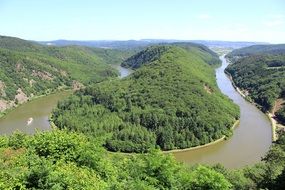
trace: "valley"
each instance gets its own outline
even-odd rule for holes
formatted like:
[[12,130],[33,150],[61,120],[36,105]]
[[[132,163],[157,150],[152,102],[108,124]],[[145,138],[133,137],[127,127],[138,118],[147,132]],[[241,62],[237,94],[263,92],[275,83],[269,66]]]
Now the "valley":
[[96,138],[106,136],[103,144],[109,151],[132,152],[145,152],[150,148],[158,147],[163,150],[182,149],[205,144],[231,134],[231,127],[239,117],[239,109],[227,97],[221,94],[215,82],[213,65],[219,64],[219,60],[215,53],[203,46],[194,44],[174,44],[170,46],[151,46],[126,60],[122,65],[136,69],[130,76],[120,80],[107,81],[87,88],[65,101],[60,103],[53,113],[52,119],[58,128],[83,132]]
[[[117,75],[109,76],[93,82],[82,82],[83,86],[75,91],[68,85],[57,92],[52,90],[50,95],[42,94],[42,97],[36,98],[24,103],[9,111],[0,120],[0,133],[10,135],[0,137],[0,163],[3,172],[13,173],[17,162],[22,170],[32,163],[30,174],[21,172],[12,176],[2,175],[3,182],[2,187],[15,187],[15,180],[23,182],[27,188],[32,187],[36,184],[45,189],[58,180],[58,174],[76,180],[71,182],[64,178],[59,179],[70,187],[83,187],[95,189],[112,189],[117,186],[134,188],[139,184],[145,187],[172,188],[186,189],[192,185],[194,189],[198,184],[192,181],[205,175],[216,176],[215,180],[209,178],[207,182],[199,182],[199,186],[205,189],[207,185],[216,186],[223,189],[244,189],[273,186],[280,183],[279,175],[282,174],[283,161],[272,167],[272,156],[278,151],[283,151],[282,134],[271,150],[271,125],[266,116],[253,105],[246,101],[234,88],[224,72],[229,64],[223,55],[219,57],[205,46],[191,43],[174,43],[151,46],[136,52],[123,54],[128,56],[123,60],[122,67],[118,64],[122,58],[106,56],[106,64]],[[149,164],[156,163],[158,168],[163,168],[161,172],[169,171],[171,175],[166,174],[163,179],[151,174],[157,168],[150,168]],[[48,179],[40,182],[32,176],[47,175]],[[79,171],[90,177],[82,176],[78,179],[73,173]],[[267,177],[256,181],[255,176],[261,173]],[[171,153],[159,151],[158,148],[162,150],[175,150]],[[264,185],[268,177],[274,181]],[[133,167],[137,167],[138,173],[131,172]],[[218,48],[220,54],[229,51]],[[268,171],[274,172],[274,176],[267,176]],[[191,118],[192,125],[187,124],[187,118]],[[51,129],[49,118],[51,118],[54,125]],[[282,103],[274,108],[282,108]],[[8,161],[8,167],[2,165]],[[177,161],[181,161],[185,165],[180,165]],[[145,180],[143,176],[148,176],[149,180]],[[239,124],[232,129],[235,122]],[[209,164],[209,166],[194,164]],[[184,177],[190,180],[184,182]],[[191,128],[194,124],[198,128]],[[29,118],[33,119],[27,124]],[[171,126],[175,127],[172,132]],[[157,183],[152,182],[157,179]],[[25,176],[22,180],[21,175]]]
[[[232,86],[229,80],[223,72],[227,65],[226,61],[223,57],[219,57],[222,61],[222,66],[216,70],[216,78],[218,86],[223,93],[231,98],[241,109],[241,114],[240,123],[237,128],[233,130],[233,136],[231,136],[226,140],[210,146],[208,147],[196,149],[188,151],[186,150],[182,152],[178,150],[178,152],[173,152],[176,159],[188,164],[199,163],[212,164],[221,163],[230,168],[236,168],[259,162],[261,157],[267,152],[271,143],[271,131],[270,124],[266,117],[250,104],[246,102],[237,93]],[[12,111],[4,118],[0,119],[0,126],[5,126],[5,128],[1,128],[3,134],[9,134],[17,129],[27,133],[34,133],[36,128],[39,130],[50,130],[48,119],[49,115],[53,108],[57,105],[57,101],[65,99],[69,93],[63,93],[59,92],[54,95],[47,96],[23,105]],[[132,73],[132,71],[119,66],[113,66],[120,72],[120,76],[123,78]],[[34,120],[31,126],[26,127],[26,119],[33,116]],[[241,149],[245,154],[238,154],[238,153],[237,149]],[[244,144],[251,145],[244,149]],[[245,161],[245,157],[250,158]],[[251,118],[260,118],[253,120]],[[16,117],[20,119],[15,120]],[[25,113],[23,116],[23,110]],[[45,105],[43,110],[43,105]],[[257,151],[252,151],[253,149]]]
[[275,190],[285,190],[285,7],[284,0],[261,1],[257,0],[246,1],[208,0],[200,1],[192,0],[172,1],[168,0],[142,1],[125,0],[85,1],[56,0],[42,1],[0,0],[0,190]]

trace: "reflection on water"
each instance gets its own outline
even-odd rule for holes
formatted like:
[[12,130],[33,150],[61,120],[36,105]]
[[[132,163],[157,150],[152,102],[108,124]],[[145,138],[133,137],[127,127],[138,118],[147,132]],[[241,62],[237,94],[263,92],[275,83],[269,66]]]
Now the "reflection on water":
[[118,77],[123,78],[131,74],[132,72],[133,74],[133,70],[126,68],[123,67],[119,65],[114,65],[116,66],[112,66],[119,71],[120,75],[120,76]]

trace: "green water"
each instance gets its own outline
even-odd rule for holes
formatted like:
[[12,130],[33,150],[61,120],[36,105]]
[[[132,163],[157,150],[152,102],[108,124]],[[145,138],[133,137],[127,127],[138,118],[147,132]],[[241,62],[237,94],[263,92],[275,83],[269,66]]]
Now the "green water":
[[[17,130],[30,134],[34,133],[37,129],[42,131],[50,129],[50,125],[48,119],[48,117],[52,110],[57,104],[58,101],[63,99],[72,93],[65,91],[64,92],[60,92],[43,97],[33,100],[27,103],[23,104],[11,111],[6,115],[0,119],[0,134],[10,134]],[[33,118],[33,121],[28,125],[26,121],[30,118]]]

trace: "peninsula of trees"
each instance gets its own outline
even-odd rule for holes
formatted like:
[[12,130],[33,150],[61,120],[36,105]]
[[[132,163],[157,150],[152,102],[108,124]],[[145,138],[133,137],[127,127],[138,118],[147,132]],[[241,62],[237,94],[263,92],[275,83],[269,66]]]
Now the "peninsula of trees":
[[57,109],[54,110],[52,118],[56,126],[60,128],[84,133],[95,138],[103,138],[103,144],[109,151],[136,152],[145,152],[152,147],[158,147],[164,150],[178,149],[192,147],[208,143],[230,134],[232,125],[239,117],[239,109],[232,101],[221,93],[216,84],[214,70],[215,65],[220,63],[216,54],[204,46],[190,43],[151,46],[127,59],[121,64],[132,68],[136,71],[128,77],[121,80],[112,80],[89,86],[67,100],[59,103]]

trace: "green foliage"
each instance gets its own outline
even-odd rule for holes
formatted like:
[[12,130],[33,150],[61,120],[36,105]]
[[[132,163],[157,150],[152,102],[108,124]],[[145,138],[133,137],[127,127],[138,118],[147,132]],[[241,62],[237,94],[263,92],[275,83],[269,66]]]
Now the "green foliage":
[[132,55],[132,52],[130,52],[119,50],[92,48],[73,46],[60,47],[46,46],[41,45],[31,42],[15,38],[0,36],[0,99],[11,101],[14,101],[17,94],[17,90],[20,88],[27,97],[31,97],[34,95],[43,95],[61,88],[71,88],[75,80],[85,85],[100,82],[109,78],[118,76],[118,72],[110,64],[120,64],[123,60]]
[[[56,130],[49,132],[41,132],[37,133],[33,136],[22,135],[25,136],[23,146],[18,148],[5,146],[0,149],[0,189],[90,189],[94,190],[123,189],[161,189],[170,190],[215,189],[227,189],[232,185],[224,178],[222,174],[212,169],[200,166],[196,168],[189,169],[175,161],[173,157],[162,153],[157,150],[153,150],[146,154],[126,156],[111,154],[100,148],[98,143],[81,134],[70,132],[63,130]],[[8,140],[17,138],[21,135],[19,133],[8,137]],[[84,156],[88,162],[94,164],[81,164]]]
[[271,54],[284,54],[285,48],[285,44],[277,44],[275,45],[255,45],[238,49],[232,51],[232,52],[227,55],[228,58],[233,58],[236,56],[243,56],[254,55]]
[[[214,170],[224,175],[224,176],[232,185],[231,189],[237,190],[241,190],[256,189],[256,181],[253,181],[252,177],[248,177],[251,176],[247,173],[254,173],[251,175],[257,175],[258,173],[255,169],[254,171],[254,167],[242,169],[240,170],[231,170],[227,169],[223,166],[221,164],[217,164],[212,167]],[[261,179],[263,178],[259,178],[259,182]]]
[[81,132],[96,137],[106,135],[105,147],[112,151],[135,152],[144,152],[148,149],[158,145],[161,149],[166,150],[178,148],[185,148],[208,143],[221,137],[228,134],[233,123],[239,116],[238,107],[233,104],[229,99],[220,93],[215,81],[213,68],[208,65],[200,56],[206,52],[196,47],[191,47],[187,46],[183,48],[174,45],[172,46],[158,46],[150,47],[134,56],[126,61],[130,67],[139,67],[132,75],[124,79],[108,81],[88,87],[62,103],[59,103],[53,114],[53,119],[57,127]]
[[125,124],[119,126],[120,130],[116,130],[113,134],[111,138],[106,141],[106,145],[105,146],[108,150],[116,152],[120,151],[123,152],[147,152],[150,148],[154,147],[155,141],[156,141],[155,134],[140,126],[134,126],[130,124],[129,125]]
[[184,185],[190,187],[189,189],[198,190],[203,190],[207,189],[212,190],[218,190],[222,189],[224,190],[231,189],[232,186],[222,174],[218,173],[214,170],[206,167],[204,166],[199,166],[192,172],[191,172],[188,178],[188,179]]
[[122,66],[126,67],[130,67],[134,69],[141,67],[143,65],[149,64],[150,63],[159,59],[163,53],[170,49],[170,46],[153,46],[151,47],[144,49],[146,50],[141,51],[138,53],[129,58],[122,63]]
[[281,108],[283,109],[277,110],[279,111],[275,114],[277,118],[278,118],[281,123],[285,124],[285,107]]
[[[285,134],[281,134],[279,139],[272,147],[264,159],[264,162],[253,166],[238,170],[229,170],[220,165],[216,165],[211,167],[200,165],[189,167],[175,161],[174,157],[168,154],[164,154],[158,150],[151,149],[148,153],[126,155],[114,153],[110,153],[100,147],[100,141],[95,140],[82,134],[55,129],[49,132],[39,132],[32,136],[16,133],[7,137],[0,137],[2,144],[0,148],[0,189],[90,189],[107,190],[136,189],[143,190],[148,189],[153,190],[157,189],[170,190],[204,190],[208,189],[219,190],[234,189],[238,190],[255,189],[284,189],[285,148]],[[17,148],[13,143],[7,144],[21,138],[22,145]]]
[[13,136],[10,137],[7,144],[8,146],[14,149],[18,149],[24,147],[26,145],[27,137],[26,135],[18,131],[16,131]]

